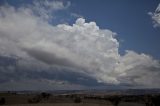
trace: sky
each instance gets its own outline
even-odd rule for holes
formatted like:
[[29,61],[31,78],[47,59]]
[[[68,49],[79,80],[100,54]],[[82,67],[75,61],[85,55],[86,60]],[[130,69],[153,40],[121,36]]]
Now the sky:
[[1,0],[0,3],[0,84],[0,91],[9,90],[61,90],[90,89],[107,89],[156,88],[160,88],[159,80],[160,72],[160,41],[160,0],[140,0],[142,1],[134,0],[124,0],[120,1],[112,0],[89,0],[85,1],[81,0],[7,0]]

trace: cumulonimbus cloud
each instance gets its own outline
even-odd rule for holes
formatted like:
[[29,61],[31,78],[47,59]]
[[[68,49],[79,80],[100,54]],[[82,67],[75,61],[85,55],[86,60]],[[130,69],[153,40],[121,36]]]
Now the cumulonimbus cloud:
[[139,54],[133,51],[126,51],[125,55],[121,56],[118,51],[119,47],[119,42],[114,37],[115,33],[110,30],[106,29],[101,29],[97,26],[95,22],[91,22],[87,23],[84,18],[80,18],[76,20],[75,24],[71,25],[61,24],[54,26],[50,24],[45,20],[43,18],[36,15],[32,8],[25,7],[15,8],[11,6],[1,6],[0,11],[0,55],[14,55],[21,58],[30,60],[34,60],[38,63],[42,63],[52,67],[53,66],[64,67],[78,73],[82,73],[94,78],[99,82],[105,83],[116,84],[126,83],[127,84],[147,87],[149,86],[156,87],[160,87],[158,74],[159,76],[160,72],[159,71],[160,67],[159,61],[154,59],[150,56],[145,54]]

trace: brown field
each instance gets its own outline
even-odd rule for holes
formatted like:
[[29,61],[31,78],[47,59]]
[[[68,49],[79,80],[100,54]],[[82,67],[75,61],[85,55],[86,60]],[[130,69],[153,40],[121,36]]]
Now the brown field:
[[[42,103],[40,104],[24,104],[10,105],[2,105],[5,106],[114,106],[111,104],[106,104],[108,105],[104,104],[100,104],[86,103],[78,103],[80,104],[72,103],[45,103],[47,104]],[[121,104],[117,106],[146,106],[144,104],[130,103],[121,103]]]
[[[132,95],[126,96],[128,95],[97,95],[79,94],[62,94],[56,95],[47,93],[31,94],[25,94],[7,93],[0,93],[0,105],[7,106],[160,106],[159,103],[159,95],[139,95],[139,96]],[[3,97],[3,101],[2,99]]]

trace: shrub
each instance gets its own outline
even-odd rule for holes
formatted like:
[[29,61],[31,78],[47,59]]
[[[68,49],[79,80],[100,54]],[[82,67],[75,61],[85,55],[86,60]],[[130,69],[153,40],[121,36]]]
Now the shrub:
[[44,98],[48,99],[51,95],[51,94],[43,92],[41,94],[42,98]]
[[38,103],[42,100],[41,99],[37,97],[37,98],[28,99],[28,103]]
[[6,101],[4,97],[3,96],[0,100],[0,105],[6,104],[5,103]]
[[80,97],[76,97],[74,100],[74,103],[81,103],[82,101]]

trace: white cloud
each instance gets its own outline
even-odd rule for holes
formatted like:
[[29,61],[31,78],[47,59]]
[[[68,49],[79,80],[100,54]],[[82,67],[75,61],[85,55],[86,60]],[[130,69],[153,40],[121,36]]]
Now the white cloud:
[[92,76],[97,78],[99,80],[116,83],[116,79],[111,78],[115,76],[107,76],[108,71],[106,71],[106,67],[112,73],[114,65],[116,63],[116,59],[119,57],[118,52],[118,43],[116,39],[112,37],[113,33],[108,30],[102,30],[97,26],[95,22],[85,23],[85,20],[81,18],[77,20],[75,24],[71,26],[63,24],[57,26],[53,26],[44,21],[41,20],[32,14],[29,14],[26,9],[20,10],[16,10],[12,7],[7,8],[3,7],[4,8],[1,12],[3,15],[0,20],[0,25],[1,40],[0,44],[3,45],[0,51],[5,54],[9,54],[17,55],[24,58],[29,57],[27,56],[33,57],[48,64],[53,64],[83,70],[83,72],[88,73]]
[[159,4],[154,13],[150,12],[148,13],[151,17],[153,21],[154,27],[160,27],[160,4]]
[[38,0],[34,0],[33,3],[33,5],[29,5],[29,9],[30,7],[34,13],[38,15],[45,20],[48,20],[53,18],[54,16],[54,12],[55,12],[59,10],[64,10],[70,7],[71,4],[72,3],[68,1],[65,3],[61,1],[57,1],[53,0],[53,1],[46,0],[42,0],[36,1]]
[[69,14],[73,17],[78,18],[83,18],[83,16],[79,14],[75,13],[74,13]]
[[[158,78],[160,66],[159,62],[151,57],[145,54],[139,54],[133,51],[127,51],[124,56],[120,56],[118,52],[119,42],[114,37],[115,33],[107,29],[101,29],[97,26],[95,22],[91,22],[87,23],[84,18],[80,18],[76,20],[75,24],[71,25],[60,24],[56,26],[49,24],[46,20],[42,20],[41,17],[37,16],[31,8],[26,7],[16,9],[11,6],[2,6],[0,9],[0,55],[14,55],[26,60],[26,59],[33,63],[37,68],[38,66],[43,67],[55,67],[53,66],[64,67],[70,69],[70,70],[78,73],[82,73],[94,78],[99,82],[115,84],[119,84],[124,83],[139,86],[141,85],[145,87],[153,86],[154,87],[160,87]],[[29,67],[32,63],[26,63],[22,59],[19,64],[23,67],[26,65]],[[60,2],[60,8],[52,6],[57,9],[63,8],[66,6],[61,6],[62,4]],[[44,5],[53,5],[46,2]],[[39,8],[39,6],[35,5],[35,8]],[[40,12],[48,11],[44,9]],[[47,15],[51,13],[43,12]]]
[[159,68],[160,70],[160,66],[159,61],[155,60],[150,56],[142,53],[143,54],[139,54],[133,51],[126,51],[126,53],[125,55],[120,57],[120,61],[117,67],[116,66],[116,71],[119,72],[119,77],[117,78],[121,81],[119,82],[127,83],[133,85],[144,87],[145,86],[152,88],[156,87],[160,87],[159,83],[158,82],[160,81],[158,77],[160,75]]

